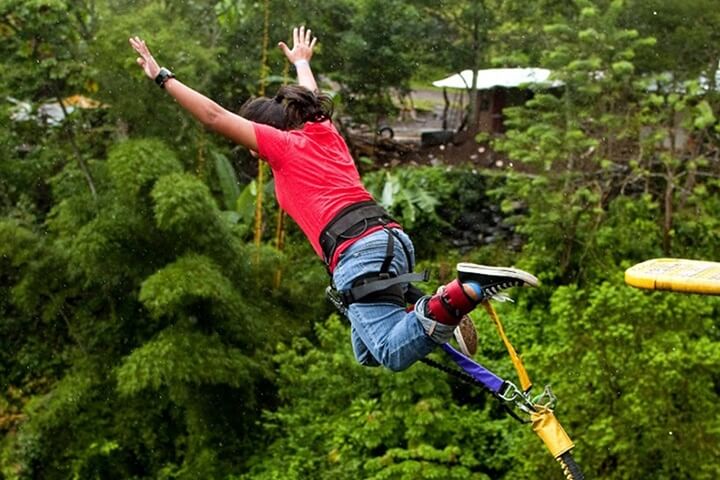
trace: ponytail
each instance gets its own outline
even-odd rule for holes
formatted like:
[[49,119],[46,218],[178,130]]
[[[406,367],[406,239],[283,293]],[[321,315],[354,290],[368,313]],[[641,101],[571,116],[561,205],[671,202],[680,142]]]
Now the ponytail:
[[315,93],[304,87],[297,85],[286,85],[281,87],[273,99],[262,97],[249,100],[240,108],[240,115],[247,119],[255,122],[269,125],[282,130],[290,130],[299,128],[307,122],[322,122],[331,118],[333,106],[331,97],[325,94]]

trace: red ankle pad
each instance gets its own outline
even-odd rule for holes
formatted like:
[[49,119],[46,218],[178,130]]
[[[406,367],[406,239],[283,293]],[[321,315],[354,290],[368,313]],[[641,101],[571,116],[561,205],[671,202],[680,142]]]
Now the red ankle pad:
[[458,280],[454,280],[443,289],[442,293],[433,295],[428,302],[427,307],[427,312],[430,317],[441,323],[453,325],[458,324],[462,316],[474,309],[477,303],[470,298],[465,292],[462,285]]

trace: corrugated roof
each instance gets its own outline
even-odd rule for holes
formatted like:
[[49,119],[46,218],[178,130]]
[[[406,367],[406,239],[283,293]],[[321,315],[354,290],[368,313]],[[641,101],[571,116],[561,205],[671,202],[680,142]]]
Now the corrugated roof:
[[[552,86],[560,86],[563,82],[547,80],[552,72],[550,70],[541,68],[496,68],[488,69],[478,70],[476,78],[476,89],[481,90],[490,89],[494,87],[504,87],[508,88],[537,83],[546,83]],[[433,82],[432,85],[438,87],[465,89],[469,88],[472,81],[472,70],[465,70],[460,73],[452,75],[444,79]]]

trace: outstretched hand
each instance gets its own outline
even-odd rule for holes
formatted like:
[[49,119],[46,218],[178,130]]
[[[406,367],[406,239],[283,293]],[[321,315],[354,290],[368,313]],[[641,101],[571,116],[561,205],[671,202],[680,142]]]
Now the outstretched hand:
[[144,41],[140,37],[136,36],[130,38],[129,41],[134,50],[141,56],[136,59],[138,65],[140,65],[147,76],[152,79],[156,78],[160,70],[160,67],[150,52]]
[[318,38],[312,36],[312,33],[310,29],[305,30],[305,26],[303,26],[293,28],[293,48],[291,49],[283,42],[279,42],[278,45],[291,63],[295,63],[300,60],[309,61],[313,54],[313,49]]

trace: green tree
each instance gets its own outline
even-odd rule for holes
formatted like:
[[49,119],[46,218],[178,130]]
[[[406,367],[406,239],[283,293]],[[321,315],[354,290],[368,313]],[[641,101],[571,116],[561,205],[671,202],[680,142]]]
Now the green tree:
[[720,36],[713,26],[717,24],[719,14],[713,1],[701,0],[694,0],[683,2],[677,2],[669,0],[653,0],[649,1],[629,1],[624,16],[624,23],[646,35],[652,36],[657,39],[657,49],[652,52],[639,53],[637,63],[642,69],[658,72],[672,72],[677,81],[693,80],[702,74],[706,77],[713,89],[717,89],[715,77],[720,59]]
[[582,276],[598,258],[595,241],[597,229],[602,223],[609,200],[622,189],[622,181],[627,179],[629,164],[640,151],[641,109],[637,99],[645,95],[642,84],[635,76],[632,61],[635,50],[652,43],[651,39],[639,38],[637,32],[622,29],[615,26],[623,4],[617,1],[603,13],[588,3],[579,2],[584,6],[576,23],[546,25],[548,36],[554,39],[553,47],[545,52],[546,66],[553,69],[555,77],[565,83],[561,93],[539,91],[524,107],[505,109],[509,130],[506,136],[495,143],[497,148],[508,153],[511,159],[524,163],[543,174],[530,177],[518,177],[511,187],[516,198],[524,199],[532,210],[521,229],[534,240],[529,247],[537,264],[530,269],[548,276],[558,275],[566,280],[573,276]]
[[[222,478],[222,472],[244,460],[236,452],[247,450],[257,438],[251,433],[259,395],[271,400],[273,391],[265,383],[271,376],[265,359],[280,331],[292,331],[299,323],[270,295],[264,298],[253,293],[270,287],[273,257],[268,254],[256,270],[248,260],[250,254],[219,210],[207,187],[197,178],[184,172],[175,154],[156,139],[123,142],[112,149],[106,163],[90,164],[101,188],[98,202],[92,202],[76,168],[69,164],[53,181],[53,193],[59,200],[42,235],[15,223],[3,223],[8,242],[3,244],[3,257],[9,260],[10,302],[2,306],[11,316],[2,329],[13,328],[13,318],[33,320],[37,327],[9,337],[6,358],[10,368],[3,387],[43,384],[21,412],[28,417],[7,439],[3,451],[3,474],[9,478],[66,478],[71,475],[109,477]],[[30,374],[21,374],[32,360]]]
[[[707,459],[717,457],[718,433],[714,419],[717,413],[715,385],[717,366],[720,361],[720,344],[713,328],[720,304],[710,297],[672,294],[667,292],[650,294],[625,286],[620,273],[616,273],[592,288],[562,287],[553,292],[549,313],[541,317],[543,336],[553,340],[525,351],[526,361],[548,377],[559,379],[552,385],[560,400],[561,419],[576,443],[575,456],[588,478],[686,478],[711,479],[718,475],[718,464]],[[550,479],[552,472],[538,471],[536,466],[543,465],[540,451],[527,444],[514,453],[528,460],[511,469],[512,478],[535,475]]]
[[[334,316],[326,324],[318,327],[319,345],[315,346],[301,339],[277,355],[283,404],[276,412],[266,412],[264,423],[273,440],[268,449],[256,455],[249,474],[238,477],[243,479],[302,478],[335,479],[365,478],[370,479],[497,478],[512,460],[508,456],[507,434],[518,426],[497,410],[497,405],[482,392],[477,397],[465,387],[453,390],[442,372],[418,364],[402,374],[357,366],[347,341],[348,329]],[[458,399],[470,397],[476,404],[461,405]],[[529,439],[527,428],[517,433]]]
[[353,18],[351,29],[343,36],[340,46],[344,61],[337,75],[343,86],[343,100],[353,116],[364,118],[367,123],[376,126],[385,118],[395,111],[391,96],[391,89],[395,88],[406,93],[409,89],[409,81],[415,70],[415,49],[412,41],[414,26],[418,24],[419,12],[402,1],[369,0],[360,4],[358,12]]
[[[296,226],[283,254],[263,246],[259,254],[246,243],[254,185],[249,181],[256,165],[223,139],[208,133],[140,74],[126,40],[129,35],[144,35],[164,64],[186,82],[232,110],[259,89],[264,2],[196,0],[186,2],[11,0],[0,2],[0,101],[0,415],[0,478],[59,478],[558,478],[558,467],[531,432],[508,418],[491,398],[455,384],[421,364],[399,375],[355,365],[346,327],[334,316],[313,331],[307,327],[330,315],[321,293],[328,278]],[[720,220],[717,101],[712,81],[718,55],[712,2],[626,1],[454,2],[343,0],[302,2],[270,0],[269,92],[294,75],[273,42],[289,37],[292,26],[306,21],[321,39],[313,65],[321,79],[333,78],[364,121],[392,113],[391,94],[408,90],[409,78],[482,65],[549,66],[565,86],[551,94],[540,89],[526,106],[507,111],[509,134],[496,144],[525,174],[479,176],[472,169],[436,167],[375,172],[364,179],[414,236],[423,264],[446,281],[456,258],[490,264],[517,264],[541,276],[543,288],[522,292],[516,306],[498,305],[509,334],[523,353],[533,380],[551,382],[560,399],[559,417],[577,444],[575,454],[590,478],[717,478],[717,429],[718,340],[715,323],[720,306],[711,299],[639,292],[623,285],[620,272],[635,261],[665,254],[720,259]],[[492,192],[526,241],[521,253],[502,242],[455,252],[456,228],[483,207]],[[31,110],[78,93],[96,100],[104,107],[72,111],[57,125],[17,117],[17,104],[28,103]],[[481,361],[505,378],[515,377],[488,319],[477,313]],[[283,265],[283,284],[275,289],[273,271]]]
[[[83,60],[89,42],[96,32],[96,13],[92,3],[80,2],[67,2],[60,0],[45,2],[28,2],[12,0],[0,3],[0,37],[3,41],[0,50],[5,73],[0,81],[0,95],[22,101],[29,100],[35,107],[46,101],[56,102],[66,118],[71,108],[67,103],[67,96],[88,92],[95,89],[91,74],[92,70]],[[67,145],[68,157],[77,163],[93,196],[97,196],[96,187],[87,165],[88,156],[80,146],[77,123],[65,120],[58,128],[58,136]]]
[[[425,21],[416,27],[419,33],[415,35],[417,39],[413,53],[421,63],[440,68],[443,75],[449,71],[458,72],[469,69],[474,72],[487,65],[490,58],[489,32],[497,20],[492,2],[471,0],[458,2],[417,2],[421,10],[427,17]],[[477,89],[468,87],[469,107],[468,117],[472,126],[477,125]],[[473,79],[470,84],[475,84]]]
[[[718,258],[716,223],[717,167],[706,155],[717,148],[714,99],[693,81],[679,88],[641,77],[634,64],[638,52],[646,51],[655,42],[623,27],[623,2],[614,1],[603,8],[592,2],[577,2],[578,17],[546,26],[550,48],[543,53],[544,63],[565,86],[556,93],[539,92],[523,107],[506,110],[511,128],[495,145],[532,172],[528,175],[516,175],[501,191],[509,198],[524,199],[529,213],[516,220],[528,239],[521,264],[540,275],[547,287],[531,294],[537,306],[549,301],[551,316],[535,307],[532,311],[543,327],[525,353],[529,363],[541,365],[546,374],[568,380],[556,389],[560,398],[570,398],[567,417],[570,432],[583,440],[577,454],[589,477],[606,478],[677,478],[681,477],[714,478],[717,465],[699,466],[708,455],[715,455],[715,428],[703,420],[716,381],[711,367],[717,362],[717,340],[711,320],[717,315],[717,303],[710,300],[669,295],[646,295],[622,285],[620,273],[634,262],[665,254],[710,259]],[[537,473],[538,453],[521,450],[529,459],[510,470],[516,477]],[[676,453],[699,454],[696,460],[684,461]],[[685,434],[677,436],[678,421]]]
[[[100,8],[103,16],[114,19],[104,24],[92,43],[88,56],[93,66],[98,89],[95,96],[110,107],[107,112],[107,121],[112,125],[115,138],[156,137],[174,145],[184,165],[204,178],[212,179],[214,151],[227,152],[231,145],[220,137],[211,133],[175,104],[169,96],[145,77],[135,63],[136,58],[128,43],[128,38],[134,34],[143,37],[154,52],[160,63],[169,68],[187,84],[213,98],[221,92],[215,77],[222,69],[224,47],[220,41],[220,30],[213,11],[214,2],[145,2],[106,2]],[[251,62],[241,57],[242,61],[237,63],[244,65]]]
[[551,41],[544,29],[547,24],[568,21],[577,16],[579,3],[553,0],[542,0],[531,3],[513,0],[509,1],[489,1],[487,7],[493,14],[495,21],[488,36],[488,54],[493,65],[512,67],[534,67],[542,65],[542,53],[550,47]]

